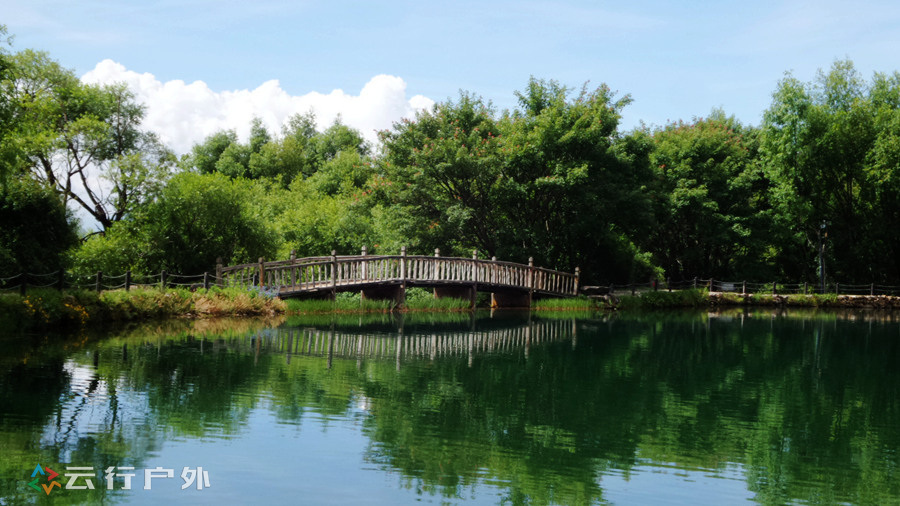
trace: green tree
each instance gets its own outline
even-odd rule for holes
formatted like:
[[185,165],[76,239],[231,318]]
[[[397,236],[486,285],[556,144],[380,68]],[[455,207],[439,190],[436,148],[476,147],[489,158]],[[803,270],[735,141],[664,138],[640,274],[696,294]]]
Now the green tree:
[[744,127],[732,117],[726,117],[722,111],[715,111],[709,118],[696,120],[692,123],[673,123],[653,133],[654,148],[649,157],[658,183],[657,222],[649,246],[668,276],[678,279],[695,276],[708,277],[761,276],[765,274],[758,265],[764,258],[766,242],[761,235],[768,229],[764,179],[758,164],[755,131]]
[[544,264],[568,270],[580,265],[590,279],[609,281],[646,279],[655,273],[646,253],[638,249],[636,241],[653,224],[647,183],[651,178],[646,165],[634,160],[627,145],[620,149],[616,144],[622,139],[617,130],[621,111],[631,100],[628,96],[617,99],[606,84],[590,91],[586,86],[572,98],[570,90],[554,82],[531,78],[525,91],[517,94],[520,107],[504,119],[504,152],[506,177],[503,181],[503,207],[509,215],[514,236],[504,240],[520,259],[531,253]]
[[50,189],[28,178],[11,178],[0,187],[0,239],[0,276],[9,276],[24,273],[46,274],[67,267],[67,250],[77,244],[77,238],[74,221],[58,196]]
[[[896,92],[884,77],[871,86],[864,82],[850,61],[837,61],[827,73],[820,70],[814,83],[802,83],[789,75],[780,83],[771,106],[765,113],[761,139],[761,150],[773,187],[771,198],[777,212],[774,233],[780,242],[779,262],[789,276],[812,278],[817,269],[816,262],[823,224],[827,233],[826,252],[828,273],[833,277],[859,281],[886,279],[884,256],[873,244],[886,225],[880,217],[893,214],[894,204],[886,201],[887,208],[878,209],[877,194],[891,186],[882,184],[896,168],[876,145],[880,137],[884,146],[890,145],[890,133],[878,131],[892,124],[889,119],[896,107]],[[873,159],[881,164],[878,170],[870,166]],[[881,173],[882,182],[875,178]]]
[[16,136],[23,149],[26,165],[38,179],[55,188],[67,202],[75,202],[105,229],[121,219],[149,200],[168,175],[174,159],[169,151],[157,139],[155,135],[140,130],[144,109],[124,85],[88,85],[81,83],[71,70],[65,69],[45,53],[25,50],[11,56],[14,73],[9,88],[16,118]]
[[261,183],[240,179],[232,179],[220,174],[181,173],[173,176],[156,200],[143,208],[136,216],[118,223],[103,237],[91,238],[76,255],[76,266],[79,273],[89,273],[102,268],[110,274],[119,274],[129,269],[138,273],[157,273],[163,270],[174,273],[192,275],[214,270],[217,257],[229,264],[251,262],[260,257],[274,258],[279,243],[271,228],[271,216],[264,214],[263,203],[268,189]]
[[192,169],[204,174],[212,173],[216,171],[216,164],[219,159],[227,148],[232,144],[237,143],[237,133],[233,130],[223,130],[210,135],[201,143],[194,145],[190,154],[186,155],[181,161],[181,165],[183,169],[188,170]]
[[384,154],[378,161],[380,170],[385,176],[385,181],[374,181],[392,205],[398,226],[414,250],[425,252],[437,247],[461,252],[475,247],[491,256],[501,252],[500,232],[504,225],[504,211],[499,200],[498,186],[503,180],[500,135],[492,107],[473,95],[461,94],[459,101],[436,104],[432,110],[419,112],[414,121],[404,120],[394,125],[393,130],[381,133]]
[[7,29],[5,25],[0,24],[0,185],[5,184],[6,180],[19,167],[19,160],[22,155],[15,136],[11,135],[15,129],[14,122],[15,117],[12,99],[12,85],[13,71],[11,58],[7,46],[11,44],[11,38],[7,34]]

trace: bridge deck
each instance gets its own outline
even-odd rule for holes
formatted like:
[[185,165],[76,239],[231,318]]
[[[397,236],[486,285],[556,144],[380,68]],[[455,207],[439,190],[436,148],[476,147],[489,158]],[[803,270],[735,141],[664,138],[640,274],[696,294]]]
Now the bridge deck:
[[399,255],[371,255],[300,258],[284,261],[262,262],[217,268],[217,277],[222,285],[239,287],[260,286],[275,291],[280,297],[395,287],[404,288],[414,286],[435,288],[448,287],[462,287],[484,292],[514,292],[561,297],[575,296],[578,292],[578,268],[574,274],[523,264],[490,260],[433,256],[406,256],[405,251]]

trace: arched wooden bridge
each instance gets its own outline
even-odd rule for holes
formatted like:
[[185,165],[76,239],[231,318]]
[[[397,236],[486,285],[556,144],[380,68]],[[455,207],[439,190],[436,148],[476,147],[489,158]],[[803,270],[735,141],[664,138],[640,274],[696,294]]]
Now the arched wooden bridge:
[[258,286],[283,298],[310,296],[331,296],[342,291],[361,291],[364,298],[404,300],[406,287],[434,288],[436,298],[449,296],[474,299],[476,291],[493,293],[493,305],[501,307],[527,307],[534,296],[573,297],[579,293],[579,269],[569,273],[534,266],[531,260],[526,264],[476,258],[442,257],[437,249],[434,256],[407,255],[404,247],[399,255],[368,255],[364,247],[361,255],[296,258],[282,261],[259,262],[232,266],[217,265],[217,280],[220,285],[243,287]]

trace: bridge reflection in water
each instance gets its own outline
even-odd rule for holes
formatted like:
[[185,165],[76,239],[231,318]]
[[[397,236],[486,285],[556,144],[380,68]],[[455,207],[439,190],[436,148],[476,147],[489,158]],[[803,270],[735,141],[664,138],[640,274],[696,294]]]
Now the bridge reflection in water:
[[553,342],[570,341],[573,349],[577,346],[576,319],[518,320],[500,322],[472,319],[469,328],[446,330],[445,324],[430,331],[418,325],[413,333],[405,334],[403,325],[392,332],[384,326],[361,326],[355,329],[349,326],[313,327],[285,326],[260,332],[251,341],[257,355],[261,352],[285,354],[288,364],[293,356],[315,356],[327,358],[329,368],[334,359],[356,359],[360,366],[363,359],[394,360],[399,370],[403,361],[455,357],[467,357],[471,366],[474,356],[495,353],[511,353],[520,352],[527,358],[531,347]]

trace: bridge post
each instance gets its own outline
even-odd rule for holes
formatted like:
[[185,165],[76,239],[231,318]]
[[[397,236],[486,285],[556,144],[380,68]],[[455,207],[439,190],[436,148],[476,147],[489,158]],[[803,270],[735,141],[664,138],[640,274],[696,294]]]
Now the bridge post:
[[221,257],[217,257],[216,262],[216,277],[215,281],[217,286],[222,286],[223,281],[222,276],[223,264],[223,260]]
[[361,255],[363,258],[361,265],[361,276],[363,281],[368,280],[367,273],[368,269],[367,268],[368,263],[365,258],[368,255],[367,246],[363,245],[361,249]]
[[296,286],[296,278],[297,270],[294,265],[296,260],[296,250],[292,249],[290,253],[291,269],[291,289],[294,290]]
[[[573,295],[577,296],[579,291],[580,275],[581,271],[579,266],[576,266],[575,270],[574,285],[574,291]],[[658,289],[657,288],[658,281],[654,279],[654,290]]]
[[[435,281],[442,279],[441,276],[441,265],[440,261],[436,260],[433,262],[432,280]],[[434,254],[435,259],[440,257],[440,249],[435,247]]]
[[336,298],[337,272],[337,267],[336,250],[331,250],[331,285],[332,299],[335,300]]
[[478,273],[478,253],[477,249],[474,249],[472,257],[473,260],[472,265],[472,273],[473,283],[471,295],[471,307],[475,309],[477,302]]
[[529,288],[528,299],[528,303],[529,309],[533,303],[534,285],[534,261],[533,257],[529,257],[528,262],[528,282]]
[[264,257],[259,257],[258,262],[258,272],[259,276],[258,285],[261,289],[264,285],[265,273],[265,268],[264,264],[265,260]]
[[400,290],[397,296],[397,302],[398,306],[405,305],[407,282],[407,274],[406,270],[407,264],[406,260],[407,254],[407,247],[402,245],[401,250],[400,269],[401,281]]

